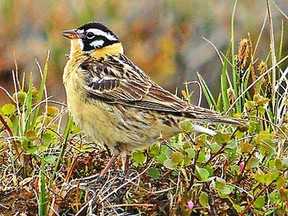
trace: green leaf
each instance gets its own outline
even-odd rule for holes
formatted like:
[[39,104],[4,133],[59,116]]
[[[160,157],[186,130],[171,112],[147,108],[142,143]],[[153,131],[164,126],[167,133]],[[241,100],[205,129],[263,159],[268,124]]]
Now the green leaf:
[[260,196],[255,200],[254,205],[255,207],[259,209],[263,208],[265,204],[265,197],[264,196]]
[[244,208],[243,206],[238,205],[234,203],[233,204],[234,209],[238,212],[236,213],[238,213],[242,212]]
[[267,98],[265,98],[262,96],[258,94],[255,94],[253,98],[253,100],[258,104],[256,105],[261,106],[269,102],[271,100]]
[[140,163],[140,164],[144,162],[146,158],[144,154],[142,152],[138,151],[132,153],[132,157],[135,162]]
[[38,151],[38,147],[36,146],[32,146],[28,148],[27,149],[27,153],[34,154]]
[[150,176],[155,180],[160,178],[160,173],[158,169],[154,167],[150,167],[147,172],[149,176]]
[[199,201],[202,207],[204,207],[208,206],[208,194],[205,192],[201,192],[200,196],[199,197]]
[[67,147],[68,143],[68,138],[71,130],[72,124],[73,126],[73,121],[72,117],[69,117],[65,130],[64,135],[64,140],[62,141],[60,153],[58,156],[53,172],[50,178],[50,183],[51,185],[55,177],[61,162],[64,156],[64,153]]
[[43,145],[47,147],[48,147],[51,142],[53,139],[53,135],[51,133],[47,132],[42,136],[42,139],[41,140]]
[[257,109],[259,114],[264,114],[266,112],[266,108],[262,107],[258,107],[258,109]]
[[80,132],[81,130],[76,126],[78,125],[74,124],[71,126],[71,132],[74,134],[76,134]]
[[157,161],[161,164],[163,164],[167,158],[166,154],[165,153],[161,153],[157,158]]
[[225,144],[229,142],[231,138],[230,134],[227,133],[227,134],[220,132],[218,132],[215,136],[215,140],[217,143],[221,143]]
[[170,157],[172,153],[172,150],[168,147],[166,145],[162,145],[161,148],[161,153],[163,153],[168,157]]
[[157,158],[157,161],[162,164],[164,163],[166,159],[171,157],[172,152],[171,149],[164,145],[161,146],[160,154]]
[[253,110],[256,106],[257,104],[253,101],[248,101],[247,99],[246,103],[245,103],[248,110]]
[[265,174],[261,173],[257,173],[252,176],[259,182],[263,184],[267,184],[271,183],[271,182],[276,180],[279,176],[279,171],[276,169],[272,169],[269,173]]
[[6,104],[1,108],[1,112],[2,111],[4,115],[9,115],[13,114],[16,108],[14,104]]
[[240,168],[239,165],[232,165],[228,168],[233,172],[239,173],[240,172]]
[[257,181],[263,184],[263,183],[267,182],[266,175],[262,173],[255,173],[253,176],[255,179]]
[[275,132],[270,133],[269,131],[260,131],[260,133],[256,135],[256,140],[257,144],[260,144],[262,141],[266,141],[271,140],[275,137]]
[[[50,55],[49,54],[51,53],[48,53],[45,63],[43,71],[43,76],[41,80],[39,91],[37,95],[37,99],[36,103],[38,104],[42,101],[45,90],[46,80],[47,80],[48,68],[48,64]],[[37,106],[34,112],[34,114],[32,120],[32,124],[30,125],[34,126],[36,122],[36,120],[39,114],[40,108],[40,106]]]
[[243,153],[247,153],[251,152],[254,146],[253,145],[249,143],[244,142],[242,143],[241,143],[240,147],[241,145],[241,150]]
[[176,168],[176,166],[174,162],[170,159],[166,159],[163,164],[165,167],[172,170]]
[[40,187],[39,196],[39,205],[38,207],[39,215],[47,215],[47,211],[48,201],[47,202],[48,195],[47,195],[48,193],[46,185],[47,179],[46,181],[45,168],[45,162],[43,157],[41,160],[41,166],[40,179],[39,183],[40,183],[39,189]]
[[197,165],[196,167],[196,175],[201,181],[205,181],[207,180],[209,176],[209,172],[204,168],[199,168]]
[[160,154],[160,149],[161,151],[160,146],[159,144],[156,144],[150,147],[149,155],[153,157],[161,155]]
[[38,139],[37,134],[35,130],[28,130],[30,131],[26,131],[25,134],[26,138],[30,141],[33,141]]
[[50,155],[44,158],[45,163],[51,164],[55,164],[55,163],[57,159],[57,157],[53,155]]
[[[33,77],[31,72],[30,75],[28,87],[28,92],[27,96],[25,100],[26,109],[26,113],[30,113],[32,110],[32,106],[33,102],[32,102],[33,100],[32,95],[33,81]],[[24,130],[27,131],[31,130],[34,126],[34,124],[32,124],[31,119],[31,115],[27,115],[25,122],[25,126]],[[36,106],[36,109],[40,107],[41,106]]]
[[198,162],[205,162],[209,160],[210,156],[211,155],[206,154],[206,150],[204,148],[199,152],[198,157]]
[[173,152],[171,156],[172,161],[177,164],[181,163],[183,161],[184,155],[179,152]]
[[13,99],[16,99],[14,100],[18,99],[18,103],[21,104],[23,104],[27,96],[27,93],[22,91],[20,91],[18,92],[13,94]]
[[59,109],[57,107],[53,106],[48,106],[47,109],[47,115],[55,116],[55,115],[59,113]]
[[216,143],[212,143],[210,146],[212,153],[215,153],[221,149],[221,146]]
[[251,157],[246,166],[247,169],[250,169],[258,167],[259,163],[259,159],[255,157]]
[[209,165],[208,165],[204,167],[208,172],[210,177],[211,176],[212,176],[214,172],[214,167]]
[[223,105],[223,110],[225,111],[229,108],[230,104],[229,100],[228,91],[229,88],[227,84],[227,79],[229,79],[229,77],[227,77],[227,72],[226,74],[227,69],[228,61],[225,57],[224,65],[223,65],[220,78],[221,78],[221,83],[220,85],[221,89],[221,93]]
[[226,185],[226,181],[224,179],[217,177],[216,178],[216,186],[219,190],[219,188],[224,188]]
[[278,190],[283,187],[285,186],[286,182],[285,178],[282,176],[281,176],[277,179],[276,183],[276,187]]
[[192,159],[195,157],[195,150],[192,148],[188,148],[184,150],[186,151],[184,152],[187,152],[189,158]]
[[223,195],[227,195],[229,194],[233,191],[233,187],[228,185],[227,184],[225,180],[220,178],[216,178],[216,188],[219,190],[217,191]]
[[279,192],[275,190],[273,191],[269,194],[269,198],[272,203],[275,202],[279,195]]
[[216,104],[216,103],[210,90],[209,89],[202,76],[197,72],[197,75],[201,86],[204,94],[209,106],[210,107],[214,106],[215,108]]
[[184,165],[187,166],[191,165],[191,160],[188,156],[184,156],[183,161],[184,161]]
[[187,132],[191,132],[193,128],[193,125],[191,121],[189,120],[183,120],[185,121],[181,121],[179,124],[179,126],[183,131]]
[[225,145],[225,149],[236,150],[238,146],[236,144],[235,140],[229,140],[226,146]]
[[276,159],[275,162],[275,166],[279,171],[282,167],[282,160],[278,159]]
[[266,175],[268,175],[268,179],[269,183],[275,180],[279,177],[279,170],[275,169],[273,169]]

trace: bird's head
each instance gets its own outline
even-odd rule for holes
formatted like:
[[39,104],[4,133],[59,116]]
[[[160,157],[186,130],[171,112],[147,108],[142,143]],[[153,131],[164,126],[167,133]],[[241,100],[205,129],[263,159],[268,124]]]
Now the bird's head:
[[86,54],[90,54],[94,52],[99,50],[100,51],[105,48],[109,48],[105,51],[114,50],[114,52],[120,51],[118,52],[123,52],[123,49],[121,44],[119,41],[118,37],[108,28],[104,25],[100,23],[96,22],[92,22],[85,24],[78,28],[77,29],[69,30],[63,32],[63,36],[71,40],[72,50],[71,50],[73,53],[73,49],[77,50],[81,49],[80,50]]

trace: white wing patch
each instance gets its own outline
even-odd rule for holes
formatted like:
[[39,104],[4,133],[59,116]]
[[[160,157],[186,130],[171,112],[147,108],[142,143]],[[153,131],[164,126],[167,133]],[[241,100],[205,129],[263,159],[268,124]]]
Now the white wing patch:
[[101,79],[97,77],[93,77],[92,82],[88,85],[86,86],[85,84],[85,87],[88,91],[100,93],[102,94],[104,92],[108,92],[112,90],[118,86],[119,84],[119,80],[114,78],[109,78],[105,77],[101,78]]

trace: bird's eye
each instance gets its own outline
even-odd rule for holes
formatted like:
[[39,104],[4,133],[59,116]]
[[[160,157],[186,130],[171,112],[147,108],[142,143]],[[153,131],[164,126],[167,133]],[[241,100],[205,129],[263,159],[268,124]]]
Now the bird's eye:
[[88,32],[86,35],[87,39],[91,39],[95,36],[93,32]]

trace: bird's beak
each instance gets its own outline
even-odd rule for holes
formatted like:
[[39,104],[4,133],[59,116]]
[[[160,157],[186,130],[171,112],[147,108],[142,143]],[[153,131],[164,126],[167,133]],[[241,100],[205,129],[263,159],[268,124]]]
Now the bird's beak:
[[85,35],[82,33],[77,32],[77,29],[72,29],[74,30],[67,30],[62,32],[63,36],[71,40],[76,39],[80,39],[84,38]]

